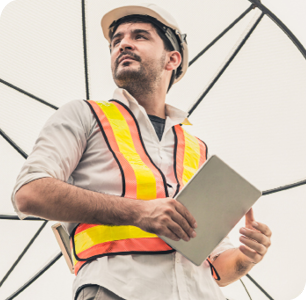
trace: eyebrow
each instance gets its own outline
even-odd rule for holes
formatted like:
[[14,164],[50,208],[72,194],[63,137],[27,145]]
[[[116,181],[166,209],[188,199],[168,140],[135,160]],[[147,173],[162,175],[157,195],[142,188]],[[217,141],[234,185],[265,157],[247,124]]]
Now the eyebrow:
[[[151,35],[150,31],[142,29],[134,29],[133,31],[132,29],[132,34],[137,34],[142,33],[147,35]],[[121,32],[116,33],[113,37],[112,36],[111,42],[115,39],[123,35],[123,33]]]

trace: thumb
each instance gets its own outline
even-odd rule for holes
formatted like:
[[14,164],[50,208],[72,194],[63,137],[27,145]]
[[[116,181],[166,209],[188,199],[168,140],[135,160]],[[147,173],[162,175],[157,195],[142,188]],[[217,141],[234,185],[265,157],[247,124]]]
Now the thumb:
[[253,228],[252,223],[253,222],[255,221],[253,209],[252,208],[246,213],[245,218],[245,223],[246,227],[251,228]]

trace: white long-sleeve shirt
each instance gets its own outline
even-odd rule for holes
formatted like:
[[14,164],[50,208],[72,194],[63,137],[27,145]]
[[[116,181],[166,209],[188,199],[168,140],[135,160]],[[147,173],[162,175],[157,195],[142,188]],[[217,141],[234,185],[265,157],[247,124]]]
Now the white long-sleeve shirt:
[[[74,100],[63,106],[49,119],[39,135],[33,150],[23,166],[16,183],[12,196],[12,202],[20,218],[26,218],[25,214],[19,212],[15,204],[15,193],[23,185],[37,179],[45,177],[52,177],[85,189],[120,196],[122,191],[121,173],[110,152],[100,131],[96,121],[87,104],[82,100]],[[225,299],[219,287],[212,276],[210,268],[206,260],[201,266],[197,267],[179,253],[175,252],[170,254],[109,256],[95,260],[81,268],[73,284],[73,297],[82,286],[89,284],[95,284],[105,287],[126,300],[151,300],[155,299],[172,300],[202,299],[213,300]],[[176,190],[176,182],[173,167],[174,137],[171,128],[175,125],[183,122],[187,118],[187,113],[166,104],[166,122],[163,135],[160,141],[145,111],[129,93],[122,89],[116,89],[113,98],[123,103],[129,107],[138,121],[145,146],[151,158],[167,179],[169,196],[173,196]],[[213,259],[224,251],[234,247],[226,237],[211,255]],[[64,223],[66,230],[70,233],[77,224]]]

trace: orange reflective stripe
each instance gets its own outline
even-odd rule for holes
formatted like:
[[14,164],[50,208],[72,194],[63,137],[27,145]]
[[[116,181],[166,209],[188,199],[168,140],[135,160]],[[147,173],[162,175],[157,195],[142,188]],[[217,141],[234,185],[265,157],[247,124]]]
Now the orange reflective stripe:
[[207,156],[206,145],[202,141],[186,132],[180,125],[176,125],[173,129],[174,134],[176,142],[175,149],[175,153],[174,168],[177,181],[179,186],[178,187],[177,192],[187,183],[196,172],[199,168],[206,160]]
[[184,184],[182,180],[183,178],[184,164],[185,141],[184,134],[182,127],[179,125],[177,125],[173,127],[173,132],[175,136],[176,144],[175,142],[174,165],[174,169],[178,183],[178,188],[177,193],[179,189],[181,189],[184,185]]
[[78,234],[78,233],[88,229],[96,226],[96,224],[80,224],[77,228],[76,232],[74,233],[77,234]]
[[[160,170],[155,166],[147,153],[141,137],[139,128],[137,126],[137,121],[133,117],[133,116],[127,109],[127,108],[115,101],[111,101],[118,109],[124,117],[129,127],[135,148],[141,159],[148,168],[150,169],[154,176],[156,181],[155,180],[156,195],[154,196],[152,195],[150,199],[162,198],[166,197],[167,188],[165,185],[165,180]],[[137,188],[144,188],[144,193],[146,194],[145,199],[149,198],[148,197],[148,184],[149,183],[145,182]],[[137,199],[143,199],[142,197]]]
[[197,137],[198,141],[198,142],[200,146],[201,157],[200,158],[199,167],[201,167],[207,159],[207,147],[205,143],[199,139]]
[[114,101],[110,102],[104,102],[96,103],[93,101],[89,101],[101,123],[105,133],[109,145],[117,159],[118,164],[121,165],[121,169],[124,174],[124,187],[125,191],[124,196],[136,199],[149,200],[159,198],[163,198],[167,196],[166,184],[162,174],[153,163],[146,152],[141,137],[136,121],[128,108]]
[[75,250],[76,254],[81,258],[87,258],[84,256],[80,256],[80,253],[84,253],[85,250],[98,244],[106,243],[110,241],[117,241],[132,238],[150,238],[157,237],[156,235],[142,230],[138,227],[127,225],[129,226],[120,226],[100,225],[96,225],[81,231],[76,231],[75,236],[74,234]]
[[[105,243],[97,245],[88,249],[80,255],[95,259],[95,257],[101,257],[110,255],[114,255],[140,254],[157,254],[161,253],[165,254],[174,252],[174,250],[162,240],[156,237],[156,238],[129,239],[118,241],[112,241]],[[87,260],[77,261],[74,257],[74,270],[76,275],[81,267],[87,262]]]
[[[132,168],[133,174],[136,178],[136,199],[150,200],[157,198],[156,187],[156,180],[150,168],[142,161],[140,156],[138,152],[141,149],[136,149],[132,136],[131,129],[128,124],[126,119],[128,116],[125,111],[126,116],[119,111],[117,106],[112,103],[105,102],[107,103],[97,103],[106,115],[110,123],[115,134],[116,141],[118,145],[120,153],[121,153]],[[132,172],[127,172],[124,168],[125,176],[126,183],[128,183],[130,176]],[[137,132],[133,132],[134,136]],[[125,186],[129,188],[128,184]]]
[[86,261],[77,261],[77,262],[74,266],[74,272],[76,276],[78,273],[78,272],[83,265],[86,264]]
[[89,257],[93,257],[97,255],[104,254],[104,256],[127,252],[127,253],[146,252],[158,252],[173,251],[173,249],[164,242],[164,241],[157,237],[153,238],[140,238],[142,239],[135,238],[131,238],[118,241],[111,241],[104,243],[98,244],[90,248],[85,250],[84,252],[80,253],[80,256]]
[[[131,198],[136,199],[137,195],[137,186],[135,174],[131,166],[120,151],[113,131],[109,121],[105,115],[103,111],[95,101],[88,101],[93,109],[96,115],[102,126],[100,128],[103,135],[108,145],[110,150],[113,154],[119,166],[122,176],[122,195]],[[125,175],[126,173],[130,175],[128,177],[126,180]]]

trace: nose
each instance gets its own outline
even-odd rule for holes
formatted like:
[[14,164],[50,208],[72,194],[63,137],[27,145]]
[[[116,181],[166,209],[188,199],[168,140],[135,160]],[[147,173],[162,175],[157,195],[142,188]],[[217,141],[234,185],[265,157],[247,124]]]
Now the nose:
[[122,52],[126,50],[134,50],[134,46],[132,42],[128,37],[125,37],[121,40],[120,45],[120,52]]

